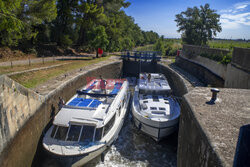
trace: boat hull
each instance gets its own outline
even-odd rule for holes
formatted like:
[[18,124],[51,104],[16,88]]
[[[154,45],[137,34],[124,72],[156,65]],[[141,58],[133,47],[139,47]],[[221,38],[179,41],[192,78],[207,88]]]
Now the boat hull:
[[136,127],[144,133],[148,135],[153,138],[157,142],[173,133],[174,132],[178,129],[179,117],[178,117],[175,119],[170,120],[162,122],[155,121],[141,115],[139,112],[133,98],[132,106],[132,110],[133,120]]

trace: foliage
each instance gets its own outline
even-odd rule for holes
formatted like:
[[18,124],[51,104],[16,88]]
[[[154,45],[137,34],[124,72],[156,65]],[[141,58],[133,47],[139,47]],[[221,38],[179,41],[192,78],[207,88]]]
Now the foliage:
[[1,23],[0,30],[0,36],[1,44],[10,46],[13,45],[17,45],[19,42],[24,43],[23,41],[30,40],[33,42],[38,32],[37,27],[42,24],[52,21],[56,16],[56,3],[55,5],[56,0],[18,0],[12,1],[8,0],[6,1],[0,1],[0,19]]
[[19,19],[16,14],[21,5],[21,0],[12,1],[10,0],[3,1],[1,0],[0,3],[0,36],[1,44],[5,46],[12,45],[16,45],[18,41],[18,40],[22,38],[21,31],[23,30],[24,26],[22,20]]
[[2,46],[9,46],[18,45],[18,47],[28,51],[35,48],[34,45],[38,45],[55,43],[59,46],[65,47],[74,46],[88,51],[92,51],[99,47],[107,51],[119,51],[133,48],[137,46],[141,46],[149,44],[153,44],[159,39],[159,35],[152,31],[142,31],[140,27],[134,22],[134,18],[130,16],[127,16],[123,9],[129,7],[130,3],[125,0],[44,0],[7,0],[5,1],[0,1],[0,41]]
[[210,54],[203,52],[205,53],[201,53],[200,56],[205,57],[210,59],[221,63],[222,64],[227,64],[231,62],[232,57],[232,53],[224,54],[222,52],[218,54]]
[[250,42],[246,41],[242,40],[244,41],[228,40],[211,40],[213,41],[209,41],[208,44],[210,47],[211,48],[230,49],[228,50],[232,51],[234,47],[245,48],[250,48]]
[[158,39],[154,46],[154,51],[159,51],[163,54],[162,55],[165,53],[165,49],[163,41],[164,40],[162,36],[160,39]]
[[221,16],[217,14],[215,10],[210,9],[209,4],[205,4],[204,6],[200,6],[200,8],[196,7],[196,6],[192,8],[187,8],[187,10],[176,15],[176,17],[175,21],[177,22],[177,26],[179,27],[178,32],[182,32],[182,38],[183,42],[187,44],[200,45],[207,45],[207,41],[212,39],[213,36],[216,36],[217,32],[221,32],[221,27],[219,21],[220,17]]

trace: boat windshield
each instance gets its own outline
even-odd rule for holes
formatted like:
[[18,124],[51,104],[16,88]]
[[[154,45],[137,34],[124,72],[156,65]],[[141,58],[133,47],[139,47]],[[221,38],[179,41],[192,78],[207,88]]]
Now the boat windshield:
[[103,132],[103,128],[95,128],[95,126],[83,125],[70,125],[70,127],[65,127],[54,125],[50,136],[55,139],[65,141],[77,141],[85,143],[87,143],[101,140]]
[[55,135],[55,139],[61,140],[65,140],[66,138],[67,133],[68,129],[68,127],[66,127],[58,126],[57,131]]
[[81,127],[82,126],[75,125],[71,125],[69,131],[67,141],[78,141],[79,135],[80,135]]
[[82,130],[81,139],[80,137],[80,142],[92,142],[93,141],[94,131],[95,127],[93,126],[83,126]]

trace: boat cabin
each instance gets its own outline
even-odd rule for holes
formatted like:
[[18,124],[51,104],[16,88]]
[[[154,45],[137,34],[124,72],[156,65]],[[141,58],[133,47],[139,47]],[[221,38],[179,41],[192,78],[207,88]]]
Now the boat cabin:
[[104,84],[104,88],[101,88],[100,84],[101,80],[96,79],[89,84],[85,87],[86,89],[79,90],[75,96],[66,103],[55,117],[53,123],[53,127],[51,130],[50,137],[53,141],[53,139],[67,142],[78,142],[83,143],[85,146],[94,142],[99,142],[110,130],[113,126],[116,118],[119,114],[121,109],[125,103],[126,98],[127,100],[127,95],[124,96],[123,99],[119,99],[119,107],[117,112],[117,108],[112,108],[116,96],[122,87],[122,85],[125,80],[121,79],[117,80],[110,80]]

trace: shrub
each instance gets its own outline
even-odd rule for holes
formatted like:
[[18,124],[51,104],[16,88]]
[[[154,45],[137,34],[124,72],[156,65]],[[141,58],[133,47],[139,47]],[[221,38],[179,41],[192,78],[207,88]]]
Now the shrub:
[[221,52],[218,54],[211,54],[204,52],[200,54],[200,56],[205,57],[218,62],[222,64],[226,64],[230,63],[232,58],[232,54],[231,52],[227,54],[226,55]]

